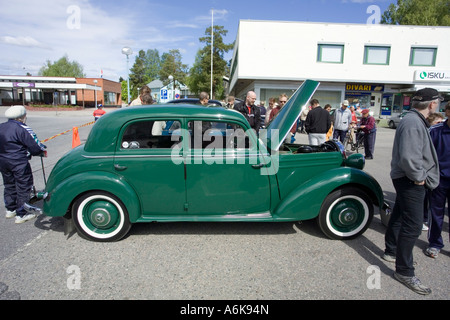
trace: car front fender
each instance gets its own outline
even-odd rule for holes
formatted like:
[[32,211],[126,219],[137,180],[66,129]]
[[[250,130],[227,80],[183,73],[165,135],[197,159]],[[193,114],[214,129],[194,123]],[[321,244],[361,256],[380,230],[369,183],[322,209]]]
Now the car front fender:
[[130,222],[136,222],[141,215],[141,209],[140,202],[133,188],[127,183],[112,173],[97,171],[85,172],[68,177],[58,184],[47,190],[48,194],[44,201],[43,212],[48,216],[65,216],[74,200],[82,194],[90,191],[99,190],[108,192],[119,198],[123,203],[127,209],[130,218]]
[[355,186],[366,192],[372,201],[376,206],[382,207],[383,203],[383,192],[378,182],[370,175],[363,171],[357,169],[346,167],[341,167],[326,171],[321,174],[315,176],[311,179],[300,185],[296,188],[277,205],[273,214],[274,220],[305,220],[312,219],[318,216],[322,204],[325,199],[333,190],[347,186]]

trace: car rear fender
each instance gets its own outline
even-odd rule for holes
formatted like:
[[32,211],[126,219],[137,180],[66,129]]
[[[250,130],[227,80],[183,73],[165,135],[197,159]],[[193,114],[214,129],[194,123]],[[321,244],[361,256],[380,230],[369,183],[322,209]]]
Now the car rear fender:
[[326,197],[333,191],[339,188],[347,186],[355,186],[361,190],[365,191],[375,205],[380,207],[380,204],[383,204],[383,193],[381,188],[377,181],[371,176],[365,172],[357,169],[345,167],[341,167],[326,171],[316,176],[295,188],[292,192],[279,203],[275,209],[273,216],[275,220],[305,220],[312,219],[318,216],[322,204]]
[[51,190],[47,190],[48,196],[44,201],[44,213],[49,216],[65,216],[68,210],[70,210],[72,203],[81,195],[90,191],[99,190],[108,192],[119,198],[123,203],[127,209],[130,218],[130,222],[135,222],[141,215],[141,209],[140,202],[133,188],[127,183],[112,173],[97,171],[91,171],[74,175],[69,177]]

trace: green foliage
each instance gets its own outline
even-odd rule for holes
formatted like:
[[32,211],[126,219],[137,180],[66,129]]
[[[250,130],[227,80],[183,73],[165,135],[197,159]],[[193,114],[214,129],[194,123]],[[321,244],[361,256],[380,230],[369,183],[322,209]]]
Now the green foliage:
[[136,98],[138,94],[138,88],[141,88],[145,84],[149,83],[151,80],[147,73],[145,62],[146,58],[146,54],[144,50],[140,50],[137,55],[135,59],[135,63],[130,70],[130,92],[132,99]]
[[450,26],[450,2],[446,0],[398,0],[397,5],[393,4],[390,4],[387,10],[382,14],[381,24],[408,25],[440,26]]
[[77,61],[70,62],[67,55],[65,55],[57,61],[53,62],[53,63],[49,60],[47,60],[46,64],[41,68],[38,74],[41,76],[56,77],[70,77],[83,78],[87,76],[83,72],[83,67]]
[[[200,42],[205,43],[205,46],[197,52],[195,63],[190,70],[190,74],[187,83],[191,91],[199,94],[201,91],[210,92],[211,88],[211,36],[212,28],[208,27],[205,32],[205,36],[200,38]],[[223,77],[229,73],[229,66],[224,58],[224,54],[233,48],[234,44],[226,44],[223,42],[223,38],[229,32],[223,28],[225,27],[215,25],[213,33],[214,34],[213,43],[213,97],[210,98],[223,99],[225,94],[223,84]]]
[[171,74],[174,78],[174,80],[182,83],[186,83],[188,69],[187,65],[182,63],[182,58],[181,54],[178,49],[175,49],[163,54],[161,60],[161,67],[159,73],[159,78],[166,86],[170,82],[168,78]]

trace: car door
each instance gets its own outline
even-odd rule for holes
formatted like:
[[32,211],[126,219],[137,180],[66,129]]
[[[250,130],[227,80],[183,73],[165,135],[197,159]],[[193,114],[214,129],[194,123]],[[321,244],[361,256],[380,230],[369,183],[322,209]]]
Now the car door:
[[270,191],[269,176],[261,174],[261,165],[256,143],[246,135],[243,126],[237,123],[222,121],[210,121],[199,119],[191,119],[188,123],[188,133],[190,141],[187,141],[186,173],[187,213],[194,215],[220,215],[232,218],[238,215],[269,214],[270,206]]
[[[164,119],[155,118],[151,119],[141,119],[127,123],[121,131],[119,143],[115,155],[114,166],[118,175],[134,188],[139,197],[144,217],[155,216],[179,215],[184,212],[186,197],[184,173],[184,166],[180,164],[182,157],[181,138],[180,134],[181,120],[165,118]],[[180,146],[179,153],[173,151],[175,146]]]

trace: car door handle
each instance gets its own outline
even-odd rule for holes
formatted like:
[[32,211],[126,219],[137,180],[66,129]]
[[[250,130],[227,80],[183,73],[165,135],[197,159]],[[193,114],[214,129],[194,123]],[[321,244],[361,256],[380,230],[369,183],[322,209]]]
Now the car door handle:
[[114,168],[118,171],[123,171],[127,169],[127,166],[121,166],[117,164],[114,164]]
[[265,164],[261,163],[259,164],[252,165],[253,168],[258,169],[259,169],[265,166]]

